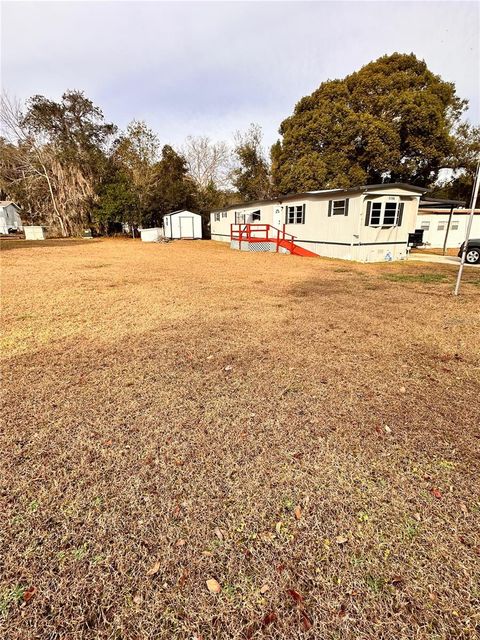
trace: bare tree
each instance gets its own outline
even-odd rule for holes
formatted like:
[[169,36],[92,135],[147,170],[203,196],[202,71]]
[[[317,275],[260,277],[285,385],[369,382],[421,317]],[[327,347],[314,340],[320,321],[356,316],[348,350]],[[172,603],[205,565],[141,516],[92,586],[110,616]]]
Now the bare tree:
[[24,124],[24,118],[19,102],[15,100],[10,100],[7,94],[2,94],[0,102],[0,119],[2,135],[6,141],[10,143],[10,152],[9,156],[10,173],[4,160],[1,165],[2,173],[2,186],[10,182],[14,184],[22,182],[25,192],[31,196],[38,191],[38,180],[45,182],[54,215],[63,236],[68,235],[67,225],[59,209],[53,186],[52,155],[46,144],[42,144],[42,140],[30,134]]
[[210,184],[218,189],[229,187],[229,177],[231,170],[231,152],[227,144],[223,141],[217,142],[212,141],[208,136],[188,136],[183,146],[180,151],[186,160],[189,174],[197,185],[202,189],[206,189]]
[[63,236],[77,234],[90,220],[92,207],[97,197],[97,189],[105,164],[105,150],[116,129],[114,125],[105,122],[101,110],[79,91],[66,91],[58,103],[41,96],[34,96],[28,100],[25,114],[18,102],[13,101],[3,94],[1,101],[1,123],[7,157],[0,162],[0,181],[4,192],[19,194],[22,206],[27,203],[35,208],[35,213]]

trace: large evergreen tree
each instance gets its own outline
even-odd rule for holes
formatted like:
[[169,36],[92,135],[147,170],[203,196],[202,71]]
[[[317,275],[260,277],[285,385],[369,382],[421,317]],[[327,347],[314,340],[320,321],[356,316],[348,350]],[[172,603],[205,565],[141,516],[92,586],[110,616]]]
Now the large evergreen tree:
[[428,69],[424,61],[419,60],[414,56],[396,53],[378,59],[343,79],[324,82],[314,93],[301,99],[295,108],[293,115],[282,122],[280,129],[282,139],[272,147],[272,167],[274,184],[279,193],[312,189],[344,187],[354,184],[402,181],[426,187],[434,182],[440,169],[455,152],[455,128],[467,104],[456,95],[454,84],[442,80]]

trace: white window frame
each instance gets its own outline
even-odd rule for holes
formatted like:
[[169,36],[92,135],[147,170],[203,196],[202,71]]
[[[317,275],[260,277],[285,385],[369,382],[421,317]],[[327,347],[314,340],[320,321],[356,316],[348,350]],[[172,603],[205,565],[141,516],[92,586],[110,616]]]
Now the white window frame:
[[339,215],[345,216],[346,214],[346,208],[347,206],[346,199],[343,199],[339,200],[332,200],[331,214],[332,216]]
[[165,226],[167,226],[168,228],[169,224],[169,218],[167,217],[165,217],[164,223],[165,221]]
[[452,231],[456,231],[459,230],[460,226],[459,220],[453,220],[451,224],[451,229]]
[[420,227],[421,230],[428,231],[430,230],[430,221],[426,220],[427,221],[422,221]]
[[437,224],[437,231],[445,231],[446,229],[447,221],[443,221],[439,220]]
[[222,218],[227,218],[228,216],[228,212],[222,212],[221,215]]
[[214,221],[216,222],[220,222],[220,213],[215,213],[214,216]]
[[[400,202],[382,201],[371,201],[370,213],[369,226],[375,228],[386,228],[393,227],[398,225],[398,221],[400,209]],[[392,205],[395,205],[395,212],[393,222],[385,222],[385,214],[387,207]],[[374,224],[372,222],[372,218],[374,214],[374,207],[376,210],[379,204],[380,206],[379,214],[374,216],[378,218],[378,222]]]
[[299,205],[286,205],[285,210],[285,224],[305,224],[305,204],[301,204]]

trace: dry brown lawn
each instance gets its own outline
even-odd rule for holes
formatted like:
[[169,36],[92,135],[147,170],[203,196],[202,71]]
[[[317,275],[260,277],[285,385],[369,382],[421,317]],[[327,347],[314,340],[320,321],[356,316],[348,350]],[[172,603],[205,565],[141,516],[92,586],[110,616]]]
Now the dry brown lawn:
[[[3,427],[1,442],[0,637],[10,640],[172,640],[248,638],[338,640],[472,640],[480,635],[480,499],[479,495],[480,339],[480,269],[467,269],[461,298],[451,296],[455,266],[423,263],[369,265],[268,254],[244,254],[211,242],[147,245],[133,240],[7,242],[2,253]],[[221,592],[211,594],[205,581],[215,579]]]

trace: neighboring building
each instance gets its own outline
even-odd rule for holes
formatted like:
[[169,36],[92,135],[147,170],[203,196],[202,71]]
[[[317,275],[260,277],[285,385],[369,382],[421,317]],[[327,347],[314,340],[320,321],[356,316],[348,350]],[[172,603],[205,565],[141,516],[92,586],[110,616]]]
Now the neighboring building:
[[[423,231],[423,242],[426,248],[459,248],[465,239],[471,209],[459,208],[460,202],[434,199],[430,198],[423,198],[420,203],[417,219],[416,228]],[[474,214],[470,236],[472,238],[480,238],[480,208]]]
[[179,210],[165,215],[163,218],[163,228],[165,237],[173,239],[202,239],[202,219],[200,214],[185,210]]
[[402,183],[389,183],[378,185],[368,185],[347,189],[315,191],[285,196],[278,199],[238,204],[211,213],[211,236],[213,240],[230,242],[232,247],[244,250],[257,250],[287,252],[302,255],[316,255],[368,262],[404,259],[408,252],[408,235],[415,229],[419,200],[425,189]]
[[140,231],[140,237],[143,242],[158,242],[163,236],[163,228],[145,228],[147,229],[142,228]]
[[8,234],[9,230],[20,231],[24,228],[21,221],[20,214],[21,209],[12,201],[0,201],[0,234]]
[[24,228],[25,240],[46,240],[46,231],[45,227],[36,225],[38,226],[25,226]]

